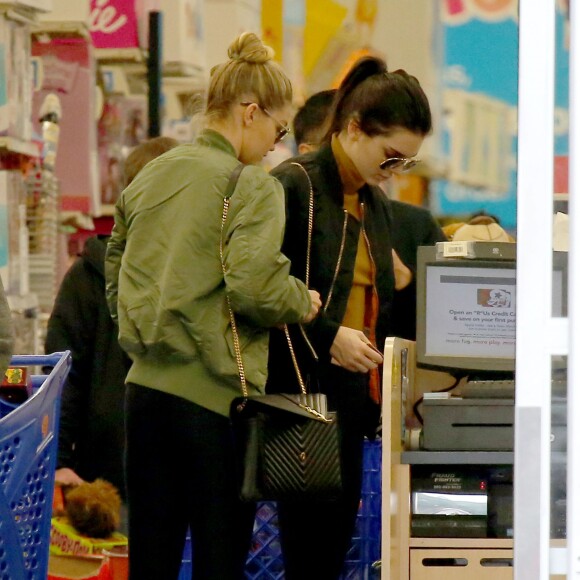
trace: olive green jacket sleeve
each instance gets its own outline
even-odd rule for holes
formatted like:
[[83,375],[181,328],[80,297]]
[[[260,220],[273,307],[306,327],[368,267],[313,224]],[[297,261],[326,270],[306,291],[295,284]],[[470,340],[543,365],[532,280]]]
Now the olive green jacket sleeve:
[[269,327],[284,323],[300,322],[310,310],[311,298],[304,283],[289,274],[291,262],[281,252],[285,220],[284,193],[281,185],[273,176],[260,180],[254,188],[243,183],[245,176],[252,183],[252,173],[256,168],[246,167],[240,178],[240,187],[234,192],[224,234],[225,287],[234,312],[246,317],[258,326]]

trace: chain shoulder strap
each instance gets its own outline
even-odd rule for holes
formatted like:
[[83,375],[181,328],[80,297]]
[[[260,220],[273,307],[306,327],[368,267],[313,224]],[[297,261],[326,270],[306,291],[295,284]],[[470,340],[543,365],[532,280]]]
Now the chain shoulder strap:
[[[233,171],[224,195],[220,234],[219,254],[223,273],[225,279],[226,269],[224,258],[224,231],[229,209],[231,195],[233,194],[244,165],[240,164]],[[249,396],[242,357],[238,330],[234,314],[229,297],[226,292],[226,298],[231,326],[237,367],[240,378],[242,395],[246,398]],[[306,388],[298,364],[289,333],[287,325],[284,325],[284,329],[287,339],[293,363],[298,380],[300,388],[302,394],[307,394]]]
[[[220,234],[219,252],[223,275],[225,280],[226,268],[223,253],[225,225],[229,208],[230,198],[234,191],[241,173],[244,167],[244,164],[239,164],[233,171],[231,175],[224,195]],[[226,298],[232,330],[235,356],[240,378],[242,395],[247,398],[248,392],[244,367],[241,355],[239,336],[235,319],[229,296],[226,294]]]
[[314,197],[312,181],[304,166],[297,162],[290,163],[300,168],[306,176],[309,188],[309,198],[308,221],[307,248],[306,261],[305,282],[307,287],[310,287],[309,281],[310,271],[310,261],[312,241],[312,237],[314,218]]
[[[312,181],[307,171],[304,166],[297,162],[290,163],[300,168],[307,178],[309,190],[308,226],[307,239],[306,265],[305,274],[305,284],[309,289],[310,266],[313,228],[314,222],[314,197]],[[299,328],[304,340],[309,348],[314,359],[318,362],[318,356],[311,342],[306,333],[302,324],[299,324]],[[290,341],[289,334],[287,334],[288,341]],[[290,347],[292,355],[292,347]]]

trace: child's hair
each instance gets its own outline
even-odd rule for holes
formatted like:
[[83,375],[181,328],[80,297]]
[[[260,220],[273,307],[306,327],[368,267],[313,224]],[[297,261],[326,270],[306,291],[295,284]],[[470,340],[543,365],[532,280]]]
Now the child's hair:
[[272,60],[274,53],[271,48],[263,44],[256,34],[249,32],[244,32],[231,44],[228,50],[229,61],[212,67],[205,113],[206,117],[213,117],[222,118],[226,116],[231,106],[251,97],[260,106],[267,109],[277,109],[292,101],[292,89],[291,82],[278,64]]
[[293,131],[297,147],[304,143],[314,145],[320,144],[324,137],[324,133],[326,129],[326,125],[330,119],[330,113],[336,93],[336,89],[331,89],[318,92],[310,96],[296,114],[293,121]]
[[121,501],[117,488],[110,483],[100,478],[91,483],[86,482],[72,489],[66,493],[66,499],[65,512],[70,523],[80,533],[93,538],[106,538],[119,528]]
[[172,138],[163,136],[150,139],[134,147],[127,157],[124,164],[124,186],[129,185],[145,165],[162,154],[179,145],[178,141]]
[[341,83],[335,100],[331,125],[326,137],[328,140],[334,132],[339,132],[346,127],[351,119],[355,119],[363,132],[370,136],[387,135],[395,128],[403,128],[421,135],[427,135],[432,129],[432,118],[428,100],[417,79],[402,70],[388,72],[386,63],[381,59],[374,57],[364,57],[356,63]]

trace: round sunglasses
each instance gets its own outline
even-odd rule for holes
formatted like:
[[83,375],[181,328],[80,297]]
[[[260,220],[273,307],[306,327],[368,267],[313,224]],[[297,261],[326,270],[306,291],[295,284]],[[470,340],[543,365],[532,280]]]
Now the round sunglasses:
[[391,157],[387,158],[379,164],[380,169],[383,170],[388,169],[389,171],[403,173],[409,170],[416,165],[421,162],[418,158],[397,157]]

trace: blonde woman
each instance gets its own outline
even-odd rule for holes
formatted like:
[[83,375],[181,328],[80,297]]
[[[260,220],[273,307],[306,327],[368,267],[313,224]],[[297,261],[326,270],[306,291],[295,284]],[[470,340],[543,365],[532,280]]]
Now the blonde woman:
[[[191,527],[195,579],[240,580],[251,537],[255,506],[240,503],[235,485],[233,453],[228,413],[231,401],[241,392],[225,298],[227,294],[237,318],[247,381],[252,395],[263,393],[267,369],[268,327],[313,319],[320,305],[319,296],[289,274],[289,261],[280,253],[285,217],[283,189],[277,180],[255,165],[287,134],[292,92],[290,81],[272,58],[272,52],[253,33],[244,33],[228,48],[229,60],[212,70],[205,113],[205,127],[193,144],[178,147],[149,163],[123,193],[116,209],[115,226],[107,254],[108,296],[113,315],[118,317],[121,344],[132,358],[126,401],[127,429],[127,479],[129,510],[130,576],[132,580],[169,579],[178,577],[186,530]],[[226,275],[222,273],[219,248],[224,194],[232,172],[241,162],[245,164],[231,202],[224,232]]]

